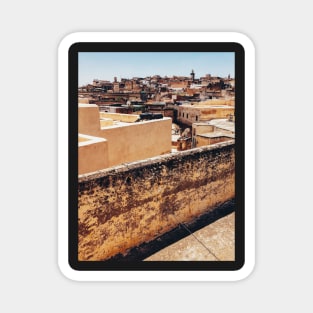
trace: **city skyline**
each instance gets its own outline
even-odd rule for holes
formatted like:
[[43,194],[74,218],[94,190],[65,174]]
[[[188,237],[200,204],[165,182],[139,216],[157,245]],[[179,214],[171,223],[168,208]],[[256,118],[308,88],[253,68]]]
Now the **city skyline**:
[[78,80],[79,86],[86,85],[92,83],[93,79],[97,79],[113,81],[115,76],[119,81],[123,78],[130,79],[134,77],[146,77],[156,75],[172,77],[173,76],[190,76],[191,70],[194,70],[196,78],[202,77],[209,73],[213,76],[226,77],[229,75],[233,78],[235,75],[234,70],[235,64],[235,54],[232,52],[80,52],[78,58]]

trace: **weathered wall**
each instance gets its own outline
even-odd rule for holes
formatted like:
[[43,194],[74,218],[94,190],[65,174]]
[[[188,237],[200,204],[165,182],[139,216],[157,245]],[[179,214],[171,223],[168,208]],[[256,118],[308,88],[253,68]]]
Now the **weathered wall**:
[[142,162],[133,163],[104,170],[92,175],[83,175],[79,177],[79,207],[78,211],[79,241],[79,260],[104,260],[119,253],[124,253],[129,249],[140,244],[151,240],[175,227],[181,222],[186,222],[204,213],[233,198],[235,193],[235,153],[234,141],[203,147],[177,153],[161,156]]
[[209,99],[211,100],[202,101],[197,104],[212,105],[224,105],[235,106],[235,100],[233,99]]
[[192,132],[193,136],[197,136],[196,135],[205,133],[212,132],[215,130],[215,126],[207,124],[208,123],[193,123],[192,126]]
[[190,125],[193,123],[204,121],[209,121],[213,119],[218,119],[227,118],[230,114],[234,115],[234,107],[224,105],[226,106],[193,105],[182,105],[178,107],[178,121],[185,124]]
[[197,135],[199,136],[196,136],[196,147],[206,146],[208,145],[212,145],[220,142],[224,142],[232,139],[229,139],[231,138],[225,136],[215,137],[206,137],[201,135]]

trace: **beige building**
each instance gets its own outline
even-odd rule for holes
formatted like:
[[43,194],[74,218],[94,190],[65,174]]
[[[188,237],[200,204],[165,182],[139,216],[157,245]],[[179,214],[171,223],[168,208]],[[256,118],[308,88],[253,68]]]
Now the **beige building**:
[[213,99],[215,100],[210,100],[203,102],[187,104],[184,104],[178,107],[178,121],[184,124],[192,126],[192,123],[207,121],[214,119],[228,118],[230,115],[234,115],[235,108],[234,105],[234,100],[223,100]]
[[199,147],[204,146],[215,144],[221,142],[228,141],[232,139],[234,139],[233,138],[220,132],[214,132],[210,133],[206,133],[197,135],[195,139],[196,140],[196,144],[195,147]]
[[102,138],[85,135],[79,134],[78,142],[79,148],[79,152],[78,173],[81,174],[90,172],[94,172],[100,169],[106,168],[109,166],[108,153],[108,144],[107,140]]
[[153,157],[171,152],[171,118],[165,118],[157,120],[145,121],[138,121],[139,115],[120,114],[112,113],[100,113],[97,105],[89,104],[79,104],[78,119],[79,143],[79,175],[124,163],[131,162]]
[[235,125],[234,120],[226,119],[214,119],[208,122],[192,123],[192,147],[199,147],[204,146],[235,139]]

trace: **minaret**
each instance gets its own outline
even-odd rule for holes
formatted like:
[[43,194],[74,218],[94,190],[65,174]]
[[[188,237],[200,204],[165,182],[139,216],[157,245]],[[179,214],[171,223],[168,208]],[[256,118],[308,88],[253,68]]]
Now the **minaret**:
[[192,81],[193,83],[194,81],[195,74],[193,68],[191,73],[190,73]]

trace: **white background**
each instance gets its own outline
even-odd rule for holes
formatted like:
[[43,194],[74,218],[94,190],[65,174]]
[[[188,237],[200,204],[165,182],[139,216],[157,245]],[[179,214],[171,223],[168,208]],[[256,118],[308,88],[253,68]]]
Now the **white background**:
[[[285,2],[222,1],[182,1],[175,3],[168,1],[77,1],[57,3],[30,0],[23,2],[9,1],[1,8],[1,55],[0,59],[1,83],[1,160],[0,165],[1,183],[1,224],[0,228],[1,250],[1,295],[0,312],[124,312],[194,312],[198,311],[237,312],[263,312],[288,311],[307,312],[311,310],[312,251],[312,150],[311,146],[312,100],[312,25],[309,1]],[[212,283],[144,283],[140,282],[118,283],[87,283],[70,281],[61,274],[57,265],[57,47],[63,36],[76,31],[234,31],[244,33],[254,41],[256,51],[256,264],[254,272],[244,281]]]

